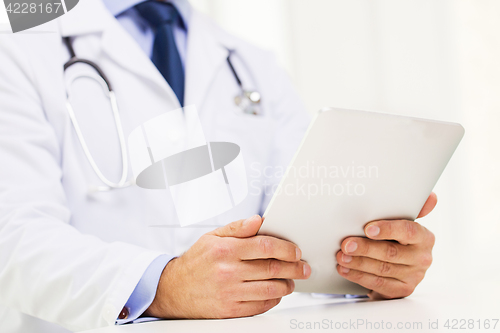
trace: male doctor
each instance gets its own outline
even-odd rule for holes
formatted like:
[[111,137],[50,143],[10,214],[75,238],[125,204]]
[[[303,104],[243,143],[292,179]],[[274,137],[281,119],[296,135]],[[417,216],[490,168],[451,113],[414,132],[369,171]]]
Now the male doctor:
[[[225,318],[247,316],[263,313],[278,304],[281,298],[294,290],[293,279],[308,279],[312,270],[301,258],[301,251],[292,243],[272,237],[256,235],[262,223],[259,213],[263,212],[279,179],[263,172],[264,168],[284,168],[289,162],[308,125],[308,117],[289,81],[270,55],[222,31],[206,18],[192,9],[187,1],[84,0],[69,13],[28,33],[0,34],[0,332],[66,332],[161,318]],[[241,146],[247,170],[253,170],[256,190],[251,192],[243,202],[228,212],[194,227],[180,227],[171,198],[166,191],[145,190],[136,186],[102,192],[89,191],[90,185],[101,185],[82,149],[67,112],[68,77],[75,73],[95,75],[91,67],[81,64],[64,72],[63,64],[71,57],[62,37],[70,37],[77,56],[97,63],[113,85],[125,135],[148,120],[184,105],[196,105],[207,141],[233,142]],[[371,290],[371,298],[395,298],[409,296],[423,278],[432,258],[434,235],[415,221],[373,221],[365,227],[366,238],[348,237],[335,258],[340,275]],[[119,179],[121,155],[109,102],[95,81],[82,79],[71,84],[71,100],[87,144],[102,172],[110,179]],[[241,91],[227,61],[231,49],[233,67],[246,89],[259,91],[262,97],[260,114],[244,114],[233,101]],[[419,216],[427,215],[436,205],[436,195],[430,195]]]

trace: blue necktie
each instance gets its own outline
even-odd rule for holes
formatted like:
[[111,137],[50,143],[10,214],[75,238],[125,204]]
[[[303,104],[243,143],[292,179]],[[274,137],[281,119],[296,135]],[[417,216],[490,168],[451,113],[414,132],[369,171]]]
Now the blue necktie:
[[176,45],[173,31],[175,26],[179,26],[183,27],[183,22],[176,8],[170,3],[148,0],[135,6],[140,15],[149,23],[155,34],[152,56],[151,59],[160,72],[169,84],[176,95],[182,107],[184,100],[184,92],[185,76],[179,52]]

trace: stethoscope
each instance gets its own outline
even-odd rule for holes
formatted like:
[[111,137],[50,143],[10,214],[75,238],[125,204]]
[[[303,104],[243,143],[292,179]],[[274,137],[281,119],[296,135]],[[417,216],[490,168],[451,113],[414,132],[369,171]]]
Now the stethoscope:
[[[93,75],[83,74],[72,77],[68,84],[66,107],[70,118],[84,153],[90,164],[93,170],[98,177],[106,186],[90,186],[90,192],[101,192],[108,191],[112,189],[124,188],[132,185],[134,181],[127,181],[128,169],[128,158],[122,125],[115,94],[109,80],[100,67],[95,63],[89,60],[77,57],[72,44],[70,37],[64,37],[63,40],[68,49],[71,58],[64,64],[64,72],[73,65],[79,63],[87,64],[95,70],[99,75],[97,79]],[[118,183],[113,182],[106,178],[97,165],[89,149],[75,115],[74,110],[70,102],[71,90],[71,86],[74,81],[82,77],[89,78],[98,81],[109,99],[119,140],[122,159],[122,174]]]
[[228,50],[228,55],[226,60],[237,83],[240,89],[241,93],[235,97],[234,101],[236,105],[244,114],[257,115],[261,115],[260,105],[261,99],[261,95],[258,91],[254,90],[246,90],[243,86],[242,82],[233,65],[231,59],[231,57],[235,50]]
[[[73,65],[79,63],[87,64],[97,72],[99,78],[88,74],[82,74],[72,77],[68,84],[66,107],[70,118],[78,139],[86,157],[95,173],[106,186],[90,186],[90,192],[103,192],[115,189],[125,188],[134,184],[134,180],[127,180],[128,170],[128,156],[121,119],[115,94],[108,78],[99,66],[95,63],[89,60],[77,57],[70,37],[63,37],[63,40],[70,54],[70,58],[64,65],[64,72]],[[97,165],[91,153],[85,140],[78,122],[73,108],[70,102],[71,91],[70,87],[74,81],[83,77],[92,79],[99,82],[110,101],[112,111],[119,140],[122,160],[122,172],[121,177],[118,183],[113,182],[106,178]],[[234,98],[235,103],[242,113],[253,115],[260,115],[261,111],[260,107],[261,97],[260,93],[254,89],[252,91],[244,89],[242,82],[231,61],[231,57],[234,52],[233,50],[228,50],[227,62],[236,81],[240,89],[241,93]]]

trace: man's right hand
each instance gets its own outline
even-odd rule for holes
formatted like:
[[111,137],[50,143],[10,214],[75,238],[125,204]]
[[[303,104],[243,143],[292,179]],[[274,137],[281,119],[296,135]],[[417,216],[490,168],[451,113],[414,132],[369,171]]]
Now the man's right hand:
[[290,242],[273,237],[256,235],[262,224],[262,218],[257,215],[245,220],[239,220],[204,235],[183,255],[169,262],[162,273],[155,299],[144,315],[162,318],[230,318],[256,315],[267,311],[278,304],[282,297],[293,292],[294,288],[293,279],[307,279],[312,272],[308,264],[301,260],[301,251],[297,246]]

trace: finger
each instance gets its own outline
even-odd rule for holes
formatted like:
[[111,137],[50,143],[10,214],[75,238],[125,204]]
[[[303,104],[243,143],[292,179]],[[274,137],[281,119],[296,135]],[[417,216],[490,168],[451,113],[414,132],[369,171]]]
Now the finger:
[[248,260],[242,262],[243,266],[241,273],[242,279],[246,281],[274,279],[307,279],[311,273],[311,268],[305,261],[292,262],[288,262],[272,259],[265,259],[263,260]]
[[391,277],[403,281],[407,281],[405,280],[415,272],[412,266],[397,264],[381,261],[366,257],[355,257],[347,255],[340,251],[336,255],[337,262],[342,266],[351,269],[355,269],[355,270],[373,274],[378,276],[387,277]]
[[344,254],[357,257],[360,256],[367,257],[381,261],[384,261],[392,263],[409,265],[416,264],[416,256],[414,247],[402,245],[396,242],[388,241],[380,241],[357,237],[349,237],[342,242],[341,249]]
[[381,277],[376,275],[347,268],[338,265],[337,270],[340,275],[348,280],[380,294],[387,298],[397,298],[409,296],[413,292],[414,288],[413,286],[393,278]]
[[251,281],[242,283],[239,294],[242,295],[241,301],[257,301],[273,299],[280,298],[287,295],[292,293],[295,287],[293,280],[275,279],[277,280]]
[[222,227],[216,229],[208,233],[209,234],[221,237],[230,237],[245,238],[255,236],[260,228],[262,224],[262,219],[259,215],[255,215],[247,219],[244,219],[233,222],[226,225]]
[[419,218],[423,217],[427,215],[434,209],[437,204],[437,195],[433,192],[432,192],[426,201],[419,214],[417,218]]
[[237,254],[241,260],[268,259],[272,259],[270,258],[291,262],[295,262],[300,260],[302,255],[301,250],[294,244],[290,242],[270,236],[256,236],[246,239],[240,240]]
[[376,240],[395,240],[402,244],[418,244],[429,240],[430,232],[423,226],[416,222],[408,220],[381,220],[379,221],[371,222],[366,225],[364,230],[367,237]]
[[266,312],[280,303],[281,297],[276,299],[272,299],[261,301],[251,301],[239,302],[239,305],[237,309],[224,318],[231,318],[246,317],[261,314]]
[[384,300],[389,298],[385,296],[380,294],[380,293],[373,291],[371,291],[368,295],[371,300]]

